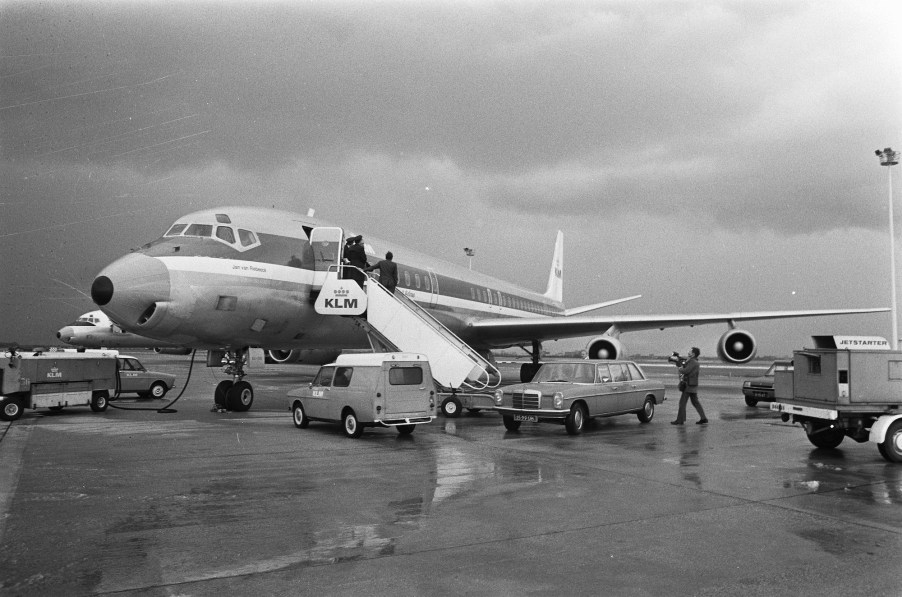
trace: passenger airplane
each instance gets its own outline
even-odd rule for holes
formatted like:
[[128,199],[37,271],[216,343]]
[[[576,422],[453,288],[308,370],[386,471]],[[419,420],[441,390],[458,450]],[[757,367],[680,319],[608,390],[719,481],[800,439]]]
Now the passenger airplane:
[[[126,331],[181,346],[225,351],[234,380],[220,383],[215,395],[242,410],[249,408],[254,392],[245,377],[244,362],[250,348],[265,347],[272,350],[325,349],[365,349],[373,347],[366,333],[352,317],[321,315],[313,307],[329,268],[340,265],[345,238],[358,234],[306,216],[284,211],[246,207],[222,207],[194,212],[178,219],[161,237],[110,264],[98,274],[91,287],[92,300]],[[397,290],[416,302],[466,343],[491,361],[491,350],[519,345],[530,354],[535,368],[543,341],[598,334],[585,345],[588,358],[617,358],[624,355],[621,333],[716,323],[729,326],[718,342],[717,352],[722,360],[732,363],[747,363],[756,354],[756,342],[750,332],[735,327],[741,321],[883,312],[885,308],[670,315],[597,315],[589,312],[639,297],[632,297],[568,309],[563,304],[563,234],[558,232],[546,292],[532,291],[368,236],[364,239],[369,262],[376,263],[388,249],[395,253],[400,280]]]

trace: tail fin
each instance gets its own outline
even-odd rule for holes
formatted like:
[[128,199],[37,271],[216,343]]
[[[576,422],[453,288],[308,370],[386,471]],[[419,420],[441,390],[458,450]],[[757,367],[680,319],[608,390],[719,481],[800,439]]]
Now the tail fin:
[[549,274],[547,288],[544,296],[559,303],[563,304],[563,233],[559,230],[557,234],[551,270]]

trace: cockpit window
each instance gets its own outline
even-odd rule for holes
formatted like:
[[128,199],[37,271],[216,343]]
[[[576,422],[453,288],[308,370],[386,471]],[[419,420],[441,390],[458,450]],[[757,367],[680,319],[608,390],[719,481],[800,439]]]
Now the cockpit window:
[[176,236],[182,233],[187,225],[183,223],[175,224],[166,232],[164,236]]
[[238,232],[241,244],[246,247],[258,243],[255,235],[253,232],[243,229],[238,228]]
[[231,220],[227,214],[216,214],[215,216],[217,224],[218,223],[227,224],[231,224]]
[[230,244],[235,244],[235,236],[233,231],[231,227],[225,226],[218,226],[216,230],[216,237]]
[[213,232],[213,226],[208,224],[192,224],[185,230],[184,235],[188,236],[211,237]]

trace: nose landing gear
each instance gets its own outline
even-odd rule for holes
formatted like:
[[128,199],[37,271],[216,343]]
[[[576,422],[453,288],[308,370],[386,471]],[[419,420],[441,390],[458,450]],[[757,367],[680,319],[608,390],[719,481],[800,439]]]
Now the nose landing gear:
[[250,383],[242,380],[246,375],[244,368],[247,355],[247,348],[234,351],[226,351],[224,358],[225,367],[224,373],[232,376],[233,380],[223,380],[217,386],[214,393],[214,401],[217,406],[231,411],[244,412],[251,408],[254,397],[253,389]]

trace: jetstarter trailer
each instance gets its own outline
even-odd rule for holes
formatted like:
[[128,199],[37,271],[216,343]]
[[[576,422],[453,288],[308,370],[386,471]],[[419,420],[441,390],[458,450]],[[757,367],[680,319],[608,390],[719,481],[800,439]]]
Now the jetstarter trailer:
[[9,421],[18,419],[26,408],[46,407],[57,410],[67,406],[89,406],[95,412],[106,411],[111,393],[115,392],[117,385],[117,353],[113,351],[69,352],[40,352],[21,354],[8,349],[0,358],[0,420]]
[[775,401],[771,403],[770,409],[781,413],[782,420],[801,424],[812,444],[820,448],[836,448],[847,436],[860,443],[867,441],[877,444],[879,452],[888,461],[902,464],[902,351],[819,348],[793,351],[793,371],[776,372],[775,387]]

